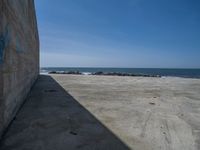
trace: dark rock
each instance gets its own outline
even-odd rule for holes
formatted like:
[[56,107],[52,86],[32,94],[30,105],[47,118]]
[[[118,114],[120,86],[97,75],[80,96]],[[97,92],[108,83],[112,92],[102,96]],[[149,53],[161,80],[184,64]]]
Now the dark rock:
[[92,73],[92,75],[103,75],[106,74],[100,71],[98,72]]
[[148,104],[155,105],[155,103],[153,102],[151,102]]
[[92,75],[100,75],[115,76],[129,76],[136,77],[134,76],[145,77],[162,77],[158,75],[154,75],[140,74],[126,73],[112,72],[104,72],[100,71],[98,72],[92,73]]
[[57,74],[57,72],[55,71],[51,71],[47,73],[51,74]]
[[77,135],[77,133],[73,131],[70,131],[70,134],[75,135]]

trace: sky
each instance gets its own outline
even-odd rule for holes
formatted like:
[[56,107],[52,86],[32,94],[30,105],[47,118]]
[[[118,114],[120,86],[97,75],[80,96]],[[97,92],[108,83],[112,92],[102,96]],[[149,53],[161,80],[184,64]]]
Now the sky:
[[200,68],[200,0],[55,0],[35,0],[36,9],[40,41],[40,63],[41,67],[110,67],[143,68]]

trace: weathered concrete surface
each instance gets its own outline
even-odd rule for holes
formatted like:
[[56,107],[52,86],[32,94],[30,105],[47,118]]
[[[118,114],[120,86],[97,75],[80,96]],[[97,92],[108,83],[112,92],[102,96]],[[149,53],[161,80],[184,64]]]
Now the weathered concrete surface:
[[37,77],[39,70],[39,43],[37,27],[34,5],[34,0],[0,0],[0,137],[5,128],[6,128],[15,115],[17,111],[23,102],[33,83]]
[[59,75],[54,77],[71,95],[93,114],[105,125],[131,148],[135,150],[199,150],[200,148],[200,79],[168,78],[147,78],[115,77],[108,77],[76,76],[65,76]]
[[99,150],[106,149],[110,150],[115,149],[119,149],[126,150],[130,149],[135,150],[200,150],[200,79],[170,78],[153,78],[131,77],[92,76],[72,75],[53,75],[54,80],[47,76],[41,76],[34,88],[27,101],[8,131],[3,140],[0,147],[1,150],[12,150],[10,149],[20,150],[25,149],[34,150],[77,149]]
[[38,80],[32,90],[25,104],[17,115],[15,120],[4,137],[2,142],[0,145],[0,150],[65,150],[67,149],[72,150],[76,149],[87,150],[117,150],[119,149],[128,150],[128,147],[121,141],[103,125],[89,112],[82,106],[71,96],[55,81],[49,76],[40,76]]

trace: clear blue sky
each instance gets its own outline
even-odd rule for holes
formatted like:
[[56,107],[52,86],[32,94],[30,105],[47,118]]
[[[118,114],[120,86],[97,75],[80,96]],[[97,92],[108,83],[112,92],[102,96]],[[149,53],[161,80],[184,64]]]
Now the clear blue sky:
[[35,0],[40,38],[41,49],[41,66],[44,67],[127,67],[160,68],[200,68],[200,0],[55,0]]

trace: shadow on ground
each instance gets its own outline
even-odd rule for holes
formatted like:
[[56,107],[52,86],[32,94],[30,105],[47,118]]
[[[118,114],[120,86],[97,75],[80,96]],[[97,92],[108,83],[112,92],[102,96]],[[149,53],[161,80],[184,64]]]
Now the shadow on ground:
[[85,150],[129,150],[130,148],[124,143],[115,135],[98,120],[87,110],[81,105],[51,77],[46,75],[40,75],[37,81],[27,99],[25,103],[10,126],[8,130],[5,134],[0,144],[0,149],[3,150],[68,150],[74,150],[78,149]]

